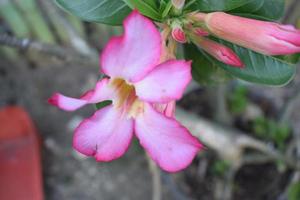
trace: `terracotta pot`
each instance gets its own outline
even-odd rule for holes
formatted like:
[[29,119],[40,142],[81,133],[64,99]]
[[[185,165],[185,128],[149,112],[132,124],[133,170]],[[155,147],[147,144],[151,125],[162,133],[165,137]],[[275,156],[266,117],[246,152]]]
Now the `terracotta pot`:
[[43,188],[41,170],[40,148],[38,136],[32,121],[26,112],[21,107],[6,107],[0,110],[0,199],[7,200],[43,200]]

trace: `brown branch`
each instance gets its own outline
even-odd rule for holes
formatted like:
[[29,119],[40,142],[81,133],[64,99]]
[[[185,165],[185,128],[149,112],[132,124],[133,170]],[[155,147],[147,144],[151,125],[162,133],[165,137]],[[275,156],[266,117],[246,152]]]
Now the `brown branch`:
[[93,57],[97,55],[96,51],[82,38],[70,23],[65,17],[61,11],[55,6],[53,1],[45,0],[40,0],[40,3],[44,8],[48,14],[48,15],[52,16],[54,20],[60,24],[60,26],[64,27],[69,37],[72,47],[82,54],[83,54],[89,57]]
[[288,6],[285,13],[287,14],[283,17],[282,22],[285,23],[291,23],[291,20],[292,22],[294,17],[295,19],[295,15],[299,15],[299,13],[294,11],[297,11],[299,9],[300,5],[300,1],[298,0],[294,0],[290,2]]
[[98,65],[98,61],[97,57],[93,58],[90,57],[80,53],[71,49],[60,47],[62,46],[48,44],[28,39],[29,38],[19,39],[18,38],[5,34],[0,34],[0,45],[8,46],[22,50],[26,52],[35,52],[40,54],[44,54],[48,56],[51,56],[55,58],[65,62],[66,63],[74,63],[81,64],[85,66],[96,66]]
[[160,170],[156,164],[152,160],[147,154],[146,156],[148,163],[149,169],[151,173],[152,177],[152,200],[161,200],[161,193],[162,195],[161,187],[161,183]]
[[294,159],[292,159],[282,154],[275,149],[260,141],[237,130],[231,129],[208,121],[191,113],[185,111],[181,109],[177,109],[177,119],[183,124],[191,131],[193,135],[200,139],[205,145],[214,150],[224,159],[230,161],[231,164],[237,167],[241,166],[243,163],[243,158],[246,149],[252,149],[260,152],[264,154],[274,161],[275,160],[280,160],[284,162],[288,167],[295,169],[300,170],[300,166],[298,166]]

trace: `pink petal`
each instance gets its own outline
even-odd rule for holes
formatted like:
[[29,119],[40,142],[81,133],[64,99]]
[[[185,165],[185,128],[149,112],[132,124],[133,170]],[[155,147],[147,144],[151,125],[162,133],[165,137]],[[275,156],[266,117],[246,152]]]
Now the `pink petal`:
[[120,157],[125,153],[129,146],[131,139],[133,135],[133,120],[127,118],[121,110],[115,108],[111,105],[99,110],[91,117],[83,121],[78,127],[75,132],[73,143],[73,147],[79,152],[88,156],[94,156],[97,161],[110,161],[116,159]]
[[187,62],[182,60],[171,60],[166,62],[159,65],[152,71],[142,80],[136,83],[135,84],[136,93],[139,98],[145,101],[151,102],[166,103],[172,100],[177,100],[181,98],[186,87],[191,80],[191,62]]
[[168,117],[173,118],[175,117],[176,101],[171,101],[168,103],[163,104],[159,103],[155,103],[152,105],[155,110],[163,114]]
[[139,80],[144,77],[147,73],[153,69],[159,61],[160,57],[161,49],[161,39],[160,34],[152,22],[148,19],[143,16],[137,11],[133,11],[124,21],[124,35],[117,37],[112,38],[108,43],[103,52],[101,56],[101,68],[104,73],[112,77],[118,77],[123,78],[130,82],[134,82]]
[[79,98],[80,99],[65,96],[59,93],[55,93],[53,96],[48,99],[48,102],[53,105],[58,107],[63,110],[68,111],[73,111],[78,109],[89,103],[97,103],[102,101],[111,99],[111,98],[113,91],[108,87],[107,86],[109,79],[105,78],[104,78],[96,84],[95,90],[91,90],[87,92]]
[[183,169],[187,167],[192,161],[198,152],[202,147],[198,140],[190,134],[188,130],[182,126],[174,119],[166,117],[154,110],[149,104],[145,104],[144,113],[137,116],[135,123],[135,132],[141,144],[146,150],[149,154],[152,159],[163,169],[169,172],[175,172]]
[[82,107],[87,104],[87,101],[85,100],[78,99],[65,96],[61,94],[57,93],[56,92],[53,96],[48,99],[48,103],[49,103],[60,108],[61,109],[67,111],[73,111],[78,109]]

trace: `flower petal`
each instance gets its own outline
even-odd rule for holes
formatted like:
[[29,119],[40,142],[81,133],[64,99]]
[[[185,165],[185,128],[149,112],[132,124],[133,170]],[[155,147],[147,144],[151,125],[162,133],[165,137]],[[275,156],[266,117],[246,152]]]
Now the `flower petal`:
[[202,146],[196,138],[191,135],[187,129],[182,126],[174,119],[168,118],[157,112],[148,104],[145,104],[144,113],[137,116],[135,123],[135,132],[141,144],[146,150],[149,154],[152,159],[163,169],[169,172],[175,172],[183,169],[187,167],[192,161],[195,156]]
[[80,99],[65,96],[59,93],[56,93],[49,98],[48,101],[51,104],[58,107],[63,110],[68,111],[73,111],[78,109],[89,103],[97,103],[102,101],[111,99],[111,98],[113,91],[108,87],[107,87],[109,79],[105,78],[103,79],[97,83],[95,89],[91,90],[87,92],[79,98]]
[[97,161],[110,161],[116,159],[120,157],[125,153],[129,146],[131,139],[133,135],[133,120],[126,118],[126,114],[125,116],[121,109],[116,109],[111,105],[106,107],[95,112],[93,116],[83,121],[78,127],[75,131],[73,142],[73,147],[79,152],[88,156],[94,156]]
[[173,118],[175,118],[176,102],[177,101],[171,101],[168,103],[163,104],[159,103],[155,103],[152,105],[155,110],[163,114],[168,117]]
[[152,102],[167,103],[172,100],[177,100],[181,98],[186,87],[191,80],[191,62],[187,62],[182,60],[170,60],[159,65],[152,71],[142,80],[134,84],[135,86],[137,96],[141,99],[145,101]]
[[161,41],[160,34],[154,25],[150,20],[138,13],[138,11],[134,11],[124,20],[124,26],[125,30],[123,35],[119,37],[115,37],[110,40],[104,50],[101,56],[101,66],[102,72],[112,77],[116,77],[123,78],[130,82],[134,82],[142,78],[158,64],[160,58],[161,48]]

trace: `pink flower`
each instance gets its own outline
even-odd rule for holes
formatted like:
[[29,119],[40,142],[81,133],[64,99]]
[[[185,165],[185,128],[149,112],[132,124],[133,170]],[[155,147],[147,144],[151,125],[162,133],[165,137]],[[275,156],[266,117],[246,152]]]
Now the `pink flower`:
[[197,46],[201,48],[216,59],[226,64],[242,68],[244,65],[237,55],[229,48],[223,45],[209,39],[207,39],[203,37],[199,37],[198,39],[197,37]]
[[172,109],[163,108],[160,110],[153,107],[153,104],[168,104],[173,101],[181,98],[184,90],[191,79],[191,71],[190,62],[172,60],[159,64],[161,53],[161,39],[160,34],[151,21],[141,15],[137,11],[133,11],[124,22],[125,31],[124,35],[112,38],[108,43],[101,56],[101,71],[111,78],[105,78],[98,82],[94,90],[89,91],[78,99],[64,96],[60,94],[54,94],[49,100],[50,103],[66,111],[73,111],[87,104],[92,104],[106,100],[112,100],[112,104],[95,112],[93,116],[83,121],[77,128],[74,136],[73,145],[76,150],[88,156],[94,156],[97,161],[110,161],[121,157],[126,151],[135,132],[135,134],[152,159],[163,169],[170,172],[176,172],[188,166],[202,146],[196,138],[191,135],[187,129],[177,122],[174,118],[164,115],[166,110],[170,114]]
[[[292,25],[281,25],[276,23],[256,20],[231,15],[221,12],[215,12],[205,15],[200,13],[198,17],[199,20],[204,19],[207,27],[211,33],[218,37],[239,45],[253,50],[267,55],[279,55],[290,54],[300,52],[300,30],[295,29]],[[193,17],[197,18],[197,15]]]

